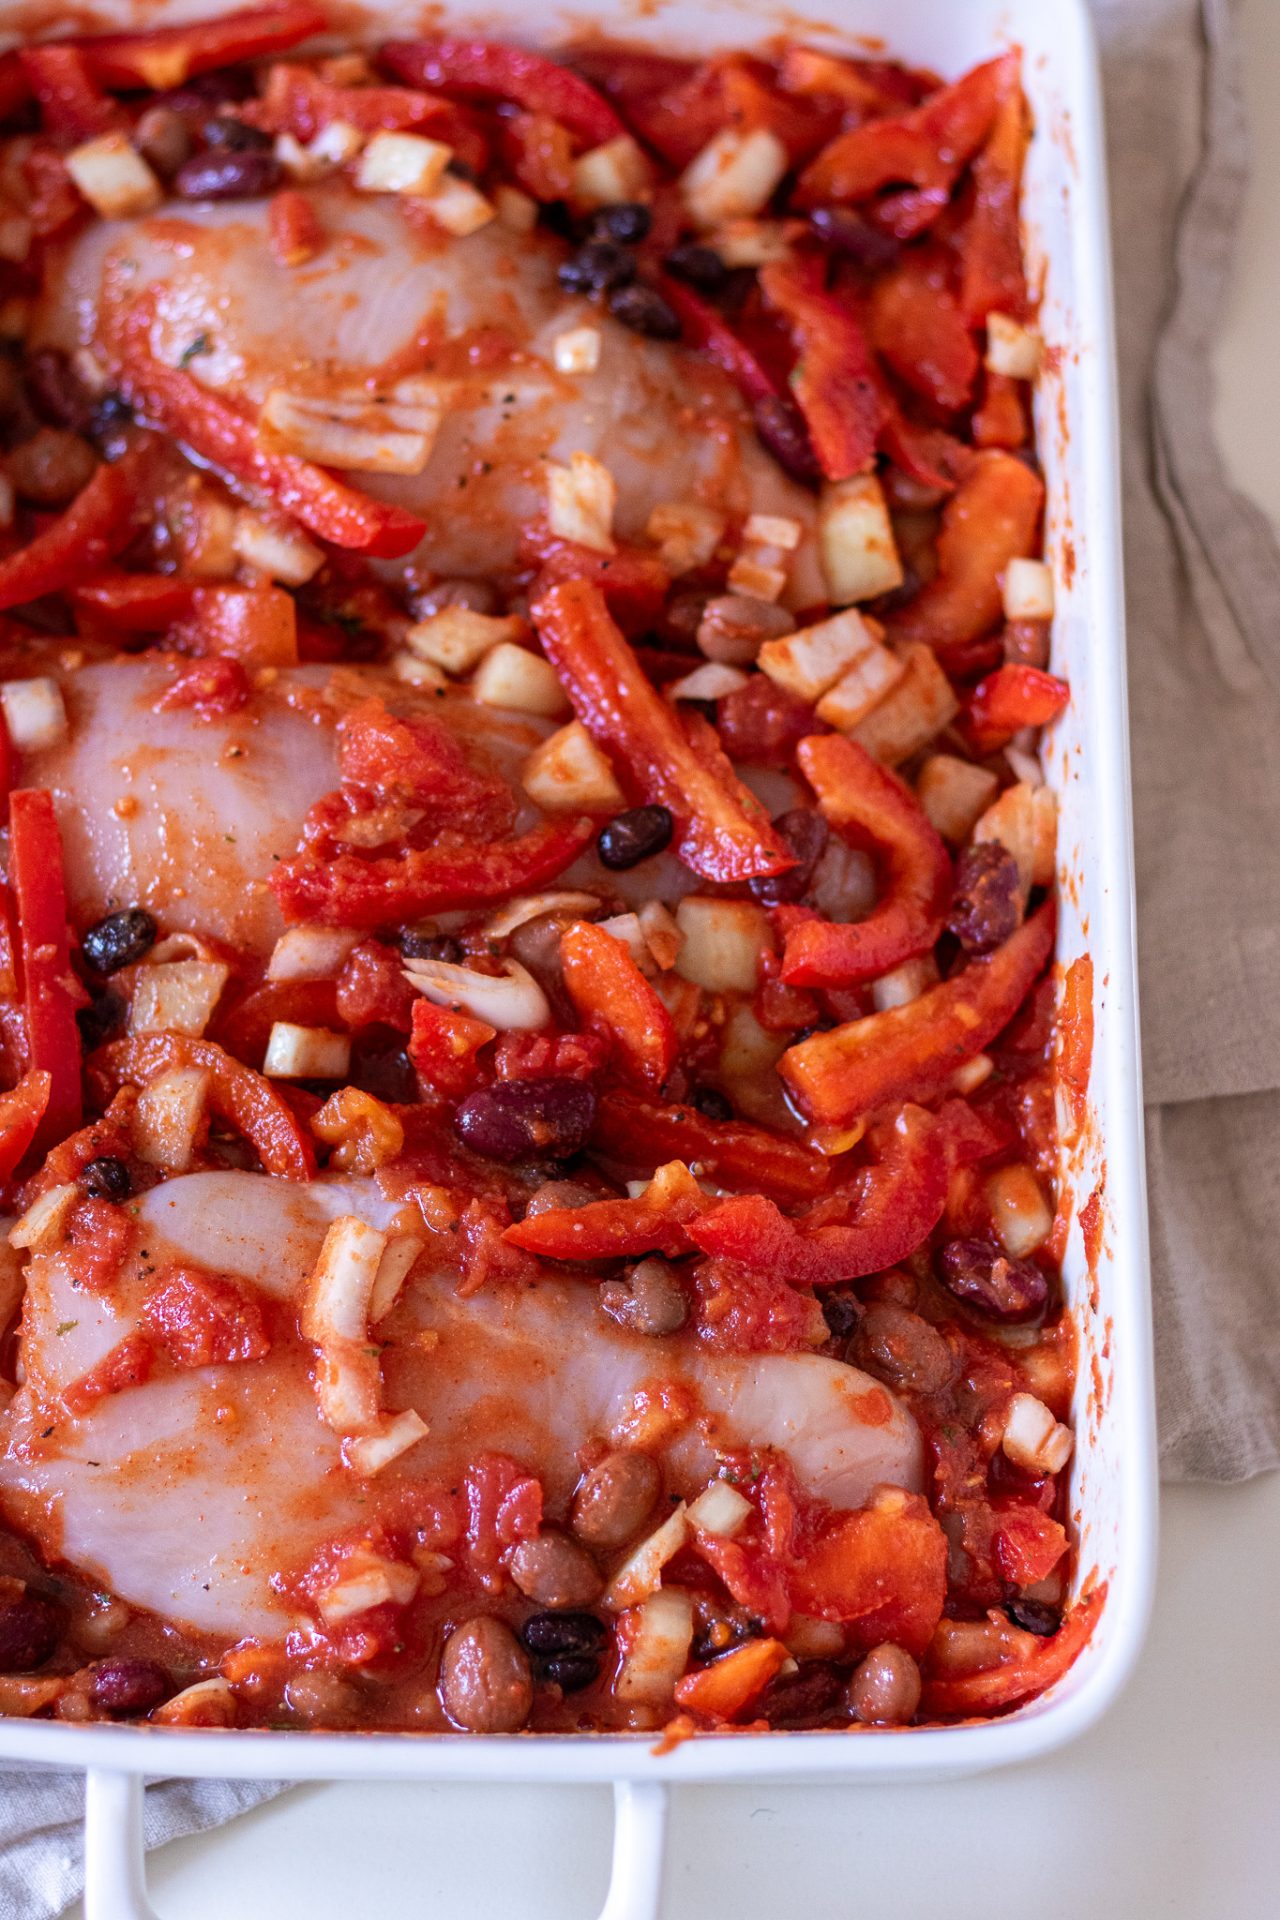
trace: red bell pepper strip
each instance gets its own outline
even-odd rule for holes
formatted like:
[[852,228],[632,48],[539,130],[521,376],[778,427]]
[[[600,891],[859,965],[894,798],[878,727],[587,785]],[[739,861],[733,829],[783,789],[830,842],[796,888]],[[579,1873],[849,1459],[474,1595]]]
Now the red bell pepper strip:
[[945,204],[957,175],[988,137],[1011,69],[1016,78],[1018,55],[1006,55],[974,68],[953,84],[939,89],[918,107],[897,117],[874,119],[837,136],[801,175],[793,200],[802,210],[825,204],[862,200],[905,182],[918,190],[908,201],[907,219],[890,226],[903,239],[919,231]]
[[824,1191],[830,1181],[830,1163],[800,1143],[745,1122],[712,1123],[693,1107],[672,1103],[658,1104],[616,1086],[600,1094],[593,1134],[594,1146],[622,1166],[650,1169],[678,1158],[700,1169],[724,1186],[769,1192],[785,1202],[811,1200]]
[[179,87],[192,76],[288,49],[330,28],[327,14],[302,0],[282,0],[277,4],[233,12],[208,21],[151,30],[80,37],[70,43],[83,54],[95,78],[104,85],[127,90],[146,88],[156,91]]
[[870,916],[855,924],[839,924],[808,915],[794,921],[795,909],[778,909],[776,919],[786,930],[781,976],[787,985],[829,988],[851,986],[880,976],[903,962],[931,949],[941,933],[951,897],[953,877],[949,852],[909,788],[854,740],[833,734],[803,739],[797,752],[800,767],[815,792],[822,815],[843,836],[871,844],[884,870],[880,897]]
[[791,1658],[782,1640],[767,1638],[747,1641],[698,1670],[684,1675],[676,1684],[674,1694],[677,1706],[716,1722],[730,1722],[737,1718],[754,1702]]
[[963,723],[977,753],[986,754],[1002,746],[1023,728],[1047,725],[1063,711],[1071,695],[1068,682],[1041,670],[1024,664],[1005,664],[979,682],[965,704]]
[[870,292],[868,307],[870,337],[876,350],[895,374],[936,408],[950,413],[968,404],[981,363],[974,336],[951,289],[951,264],[943,248],[927,244],[906,251],[897,263],[876,277]]
[[589,1028],[609,1041],[618,1071],[640,1089],[660,1090],[673,1068],[680,1047],[670,1013],[641,971],[626,945],[592,922],[571,922],[560,937],[559,952],[566,988],[577,1013]]
[[[8,797],[15,780],[16,759],[9,730],[2,710],[0,710],[0,820],[8,820]],[[0,929],[4,923],[4,910],[0,904]]]
[[250,1142],[267,1173],[299,1181],[311,1180],[316,1170],[314,1150],[306,1130],[278,1087],[211,1041],[170,1034],[154,1034],[112,1042],[94,1053],[88,1067],[94,1081],[110,1094],[126,1083],[145,1085],[165,1071],[182,1068],[201,1068],[210,1074],[209,1106],[214,1114]]
[[515,802],[507,785],[493,770],[474,764],[457,737],[440,722],[425,714],[409,721],[392,714],[381,699],[371,696],[347,713],[339,724],[340,774],[344,790],[360,798],[437,810],[455,831],[505,833],[515,818]]
[[841,1126],[887,1105],[943,1092],[957,1068],[983,1050],[1009,1022],[1049,958],[1053,945],[1055,916],[1052,902],[1046,902],[1000,948],[903,1006],[876,1013],[811,1037],[786,1051],[778,1066],[784,1082],[817,1124]]
[[339,120],[363,133],[417,129],[454,111],[449,104],[438,96],[412,89],[389,86],[342,87],[327,82],[308,67],[278,62],[270,68],[263,96],[236,109],[237,117],[271,134],[289,133],[301,141],[309,141],[325,127]]
[[1016,69],[1010,76],[990,137],[973,163],[974,205],[960,238],[960,305],[966,321],[973,327],[984,326],[988,314],[995,310],[1019,319],[1027,310],[1027,295],[1019,217],[1022,172],[1028,136],[1026,104]]
[[946,1595],[947,1539],[922,1496],[894,1489],[883,1489],[872,1505],[860,1511],[833,1514],[823,1523],[813,1544],[799,1555],[788,1580],[793,1605],[803,1612],[846,1623],[862,1648],[890,1640],[918,1657],[924,1654],[941,1617]]
[[0,56],[0,123],[6,121],[31,99],[31,85],[19,53],[15,49]]
[[910,478],[941,493],[951,493],[969,472],[976,457],[974,449],[940,427],[923,425],[907,417],[887,381],[881,381],[882,421],[879,444],[888,459]]
[[781,397],[782,388],[757,357],[734,332],[722,315],[686,286],[667,275],[661,274],[655,277],[660,290],[681,321],[685,344],[702,351],[730,377],[744,398],[753,406],[763,399]]
[[111,129],[127,124],[121,107],[102,93],[82,53],[73,45],[62,43],[21,49],[19,56],[30,88],[40,107],[44,129],[55,139],[74,144],[87,141]]
[[8,1180],[30,1146],[47,1109],[52,1089],[52,1075],[46,1070],[32,1068],[27,1072],[14,1088],[0,1095],[0,1182]]
[[523,563],[539,567],[528,597],[536,601],[553,586],[567,580],[584,580],[599,588],[611,615],[626,636],[647,632],[658,622],[670,584],[670,573],[656,553],[619,543],[614,554],[600,553],[552,534],[545,520],[536,519],[521,528],[520,555]]
[[329,471],[299,457],[265,452],[257,443],[253,425],[221,398],[205,389],[185,371],[158,363],[149,351],[150,303],[144,299],[137,303],[124,328],[122,388],[140,415],[234,480],[268,496],[282,510],[329,544],[379,557],[397,558],[413,550],[427,529],[417,516],[356,491]]
[[653,1251],[675,1258],[691,1250],[686,1225],[714,1203],[698,1185],[683,1162],[673,1161],[658,1168],[645,1191],[634,1198],[606,1199],[575,1208],[552,1209],[530,1216],[505,1231],[504,1240],[540,1257],[562,1260],[592,1260],[639,1256]]
[[69,596],[78,615],[88,616],[92,624],[125,633],[160,633],[190,614],[196,584],[176,576],[110,571],[71,587]]
[[[861,1193],[845,1187],[821,1200],[814,1212],[824,1223],[812,1226],[804,1215],[790,1220],[769,1199],[753,1193],[722,1201],[687,1226],[688,1238],[706,1253],[766,1271],[796,1287],[823,1287],[884,1271],[920,1248],[942,1216],[947,1196],[948,1167],[942,1139],[933,1117],[922,1108],[906,1105],[882,1141],[879,1159],[864,1172]],[[842,1193],[851,1219],[829,1219]]]
[[51,794],[43,789],[18,789],[10,795],[10,878],[17,911],[22,994],[30,1067],[51,1077],[48,1100],[38,1131],[38,1143],[51,1143],[79,1126],[81,1113],[80,1042],[75,1013],[83,998],[71,966],[62,845]]
[[435,846],[377,858],[307,846],[275,867],[270,883],[287,919],[344,927],[375,928],[428,914],[500,901],[512,892],[536,889],[563,872],[593,839],[597,822],[581,819],[545,821],[511,840],[493,844],[446,834]]
[[997,1666],[967,1675],[926,1674],[922,1702],[926,1714],[939,1717],[986,1717],[1050,1687],[1067,1672],[1091,1637],[1105,1603],[1107,1590],[1105,1583],[1080,1600],[1069,1612],[1055,1635],[1043,1638],[1010,1627],[1006,1637],[1007,1657]]
[[610,755],[625,787],[647,802],[666,805],[676,822],[676,850],[687,865],[706,879],[734,882],[783,872],[795,865],[795,856],[774,831],[763,808],[745,788],[714,741],[692,745],[672,707],[656,692],[615,624],[599,590],[582,581],[569,581],[551,589],[530,609],[546,654],[557,671],[580,721]]
[[860,323],[848,305],[816,284],[806,265],[790,260],[770,263],[759,272],[760,287],[769,306],[784,317],[792,332],[799,357],[789,379],[824,475],[831,480],[844,480],[868,468],[874,459],[882,417],[879,385]]
[[16,606],[68,589],[122,550],[132,538],[139,504],[141,455],[126,454],[119,462],[101,465],[83,490],[59,518],[20,549],[0,561],[0,610]]
[[543,113],[565,125],[590,147],[604,144],[626,132],[622,122],[605,99],[579,75],[539,55],[508,44],[446,38],[387,42],[379,58],[398,78],[415,86],[429,87],[468,98],[509,100],[533,113]]
[[922,641],[934,646],[945,664],[947,652],[979,638],[998,622],[1002,613],[1001,577],[1010,560],[1034,553],[1044,498],[1043,481],[1015,456],[995,450],[977,454],[971,468],[944,510],[937,545],[938,572],[890,621],[896,637],[905,641]]
[[439,1006],[422,998],[415,999],[412,1011],[412,1030],[408,1045],[409,1060],[423,1080],[437,1093],[446,1098],[460,1099],[474,1087],[479,1076],[478,1051],[497,1037],[495,1028],[456,1009]]

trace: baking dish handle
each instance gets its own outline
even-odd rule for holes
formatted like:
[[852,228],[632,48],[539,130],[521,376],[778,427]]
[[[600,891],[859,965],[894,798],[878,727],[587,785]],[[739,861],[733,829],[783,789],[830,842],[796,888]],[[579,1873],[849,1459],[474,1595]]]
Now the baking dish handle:
[[[84,1920],[159,1920],[147,1897],[143,1834],[144,1783],[138,1776],[96,1769],[86,1775]],[[609,1890],[598,1920],[657,1920],[661,1900],[668,1801],[667,1787],[650,1783],[615,1782],[614,1846]]]

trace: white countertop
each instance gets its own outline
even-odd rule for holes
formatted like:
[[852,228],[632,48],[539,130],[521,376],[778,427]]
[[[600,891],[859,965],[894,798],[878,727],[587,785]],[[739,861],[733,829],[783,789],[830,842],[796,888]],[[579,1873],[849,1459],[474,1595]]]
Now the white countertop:
[[[1248,1920],[1277,1909],[1280,1675],[1271,1634],[1280,1575],[1280,1475],[1237,1489],[1171,1488],[1164,1494],[1162,1564],[1153,1628],[1134,1683],[1103,1726],[1057,1757],[1029,1768],[944,1787],[679,1789],[674,1798],[663,1920],[852,1919],[934,1920],[1027,1915],[1029,1919]],[[226,1829],[167,1848],[150,1861],[151,1894],[164,1920],[261,1920],[270,1915],[328,1920],[427,1913],[446,1920],[595,1920],[607,1879],[612,1810],[606,1789],[389,1786],[299,1788]],[[1275,114],[1274,77],[1280,70],[1280,3],[1245,0],[1244,15],[1256,158],[1233,297],[1219,346],[1219,425],[1234,477],[1280,522],[1280,359],[1275,352],[1275,311],[1280,298],[1280,117]]]

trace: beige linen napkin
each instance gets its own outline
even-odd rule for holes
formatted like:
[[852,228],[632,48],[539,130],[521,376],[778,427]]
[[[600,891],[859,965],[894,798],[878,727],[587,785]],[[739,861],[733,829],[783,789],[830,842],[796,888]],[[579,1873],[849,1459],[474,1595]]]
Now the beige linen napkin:
[[[1280,1334],[1271,1249],[1280,1207],[1280,621],[1280,554],[1262,517],[1227,487],[1210,427],[1210,354],[1247,167],[1242,107],[1230,36],[1233,0],[1094,0],[1105,68],[1118,292],[1141,951],[1160,1407],[1165,1471],[1172,1477],[1237,1480],[1280,1458]],[[83,1786],[76,1776],[27,1772],[0,1777],[0,1920],[50,1920],[81,1893]],[[279,1790],[278,1785],[165,1781],[147,1790],[148,1845],[211,1828]]]

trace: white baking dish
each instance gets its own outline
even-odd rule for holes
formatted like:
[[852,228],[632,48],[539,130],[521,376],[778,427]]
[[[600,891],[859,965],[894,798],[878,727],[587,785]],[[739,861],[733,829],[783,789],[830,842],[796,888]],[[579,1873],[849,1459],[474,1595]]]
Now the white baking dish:
[[[1061,959],[1090,951],[1097,991],[1090,1127],[1062,1168],[1078,1213],[1095,1189],[1103,1193],[1101,1252],[1091,1275],[1078,1225],[1071,1231],[1065,1278],[1081,1341],[1073,1495],[1082,1573],[1107,1580],[1108,1599],[1093,1641],[1067,1677],[1047,1695],[996,1723],[901,1732],[733,1734],[703,1737],[658,1756],[651,1736],[489,1737],[198,1731],[0,1720],[0,1758],[88,1770],[89,1920],[139,1920],[148,1913],[141,1871],[141,1776],[162,1775],[308,1780],[354,1778],[617,1783],[618,1820],[613,1879],[604,1920],[639,1920],[658,1911],[666,1788],[681,1781],[944,1779],[1040,1755],[1089,1726],[1114,1698],[1133,1665],[1147,1617],[1155,1559],[1155,1456],[1138,1046],[1113,344],[1104,163],[1097,63],[1083,0],[815,0],[782,9],[765,0],[602,0],[591,27],[687,51],[761,42],[780,29],[826,46],[872,39],[892,54],[952,76],[1014,41],[1026,49],[1025,80],[1038,124],[1027,176],[1025,211],[1034,270],[1044,273],[1043,329],[1053,347],[1038,406],[1041,449],[1049,485],[1048,551],[1058,577],[1054,667],[1071,678],[1073,698],[1047,752],[1047,775],[1061,797]],[[518,39],[532,37],[521,0],[498,0],[481,13],[450,9],[448,17]],[[202,4],[139,7],[147,24],[224,10]],[[413,9],[376,11],[376,32],[413,30]],[[130,0],[103,0],[102,24],[127,24]],[[561,17],[562,38],[583,24]]]

